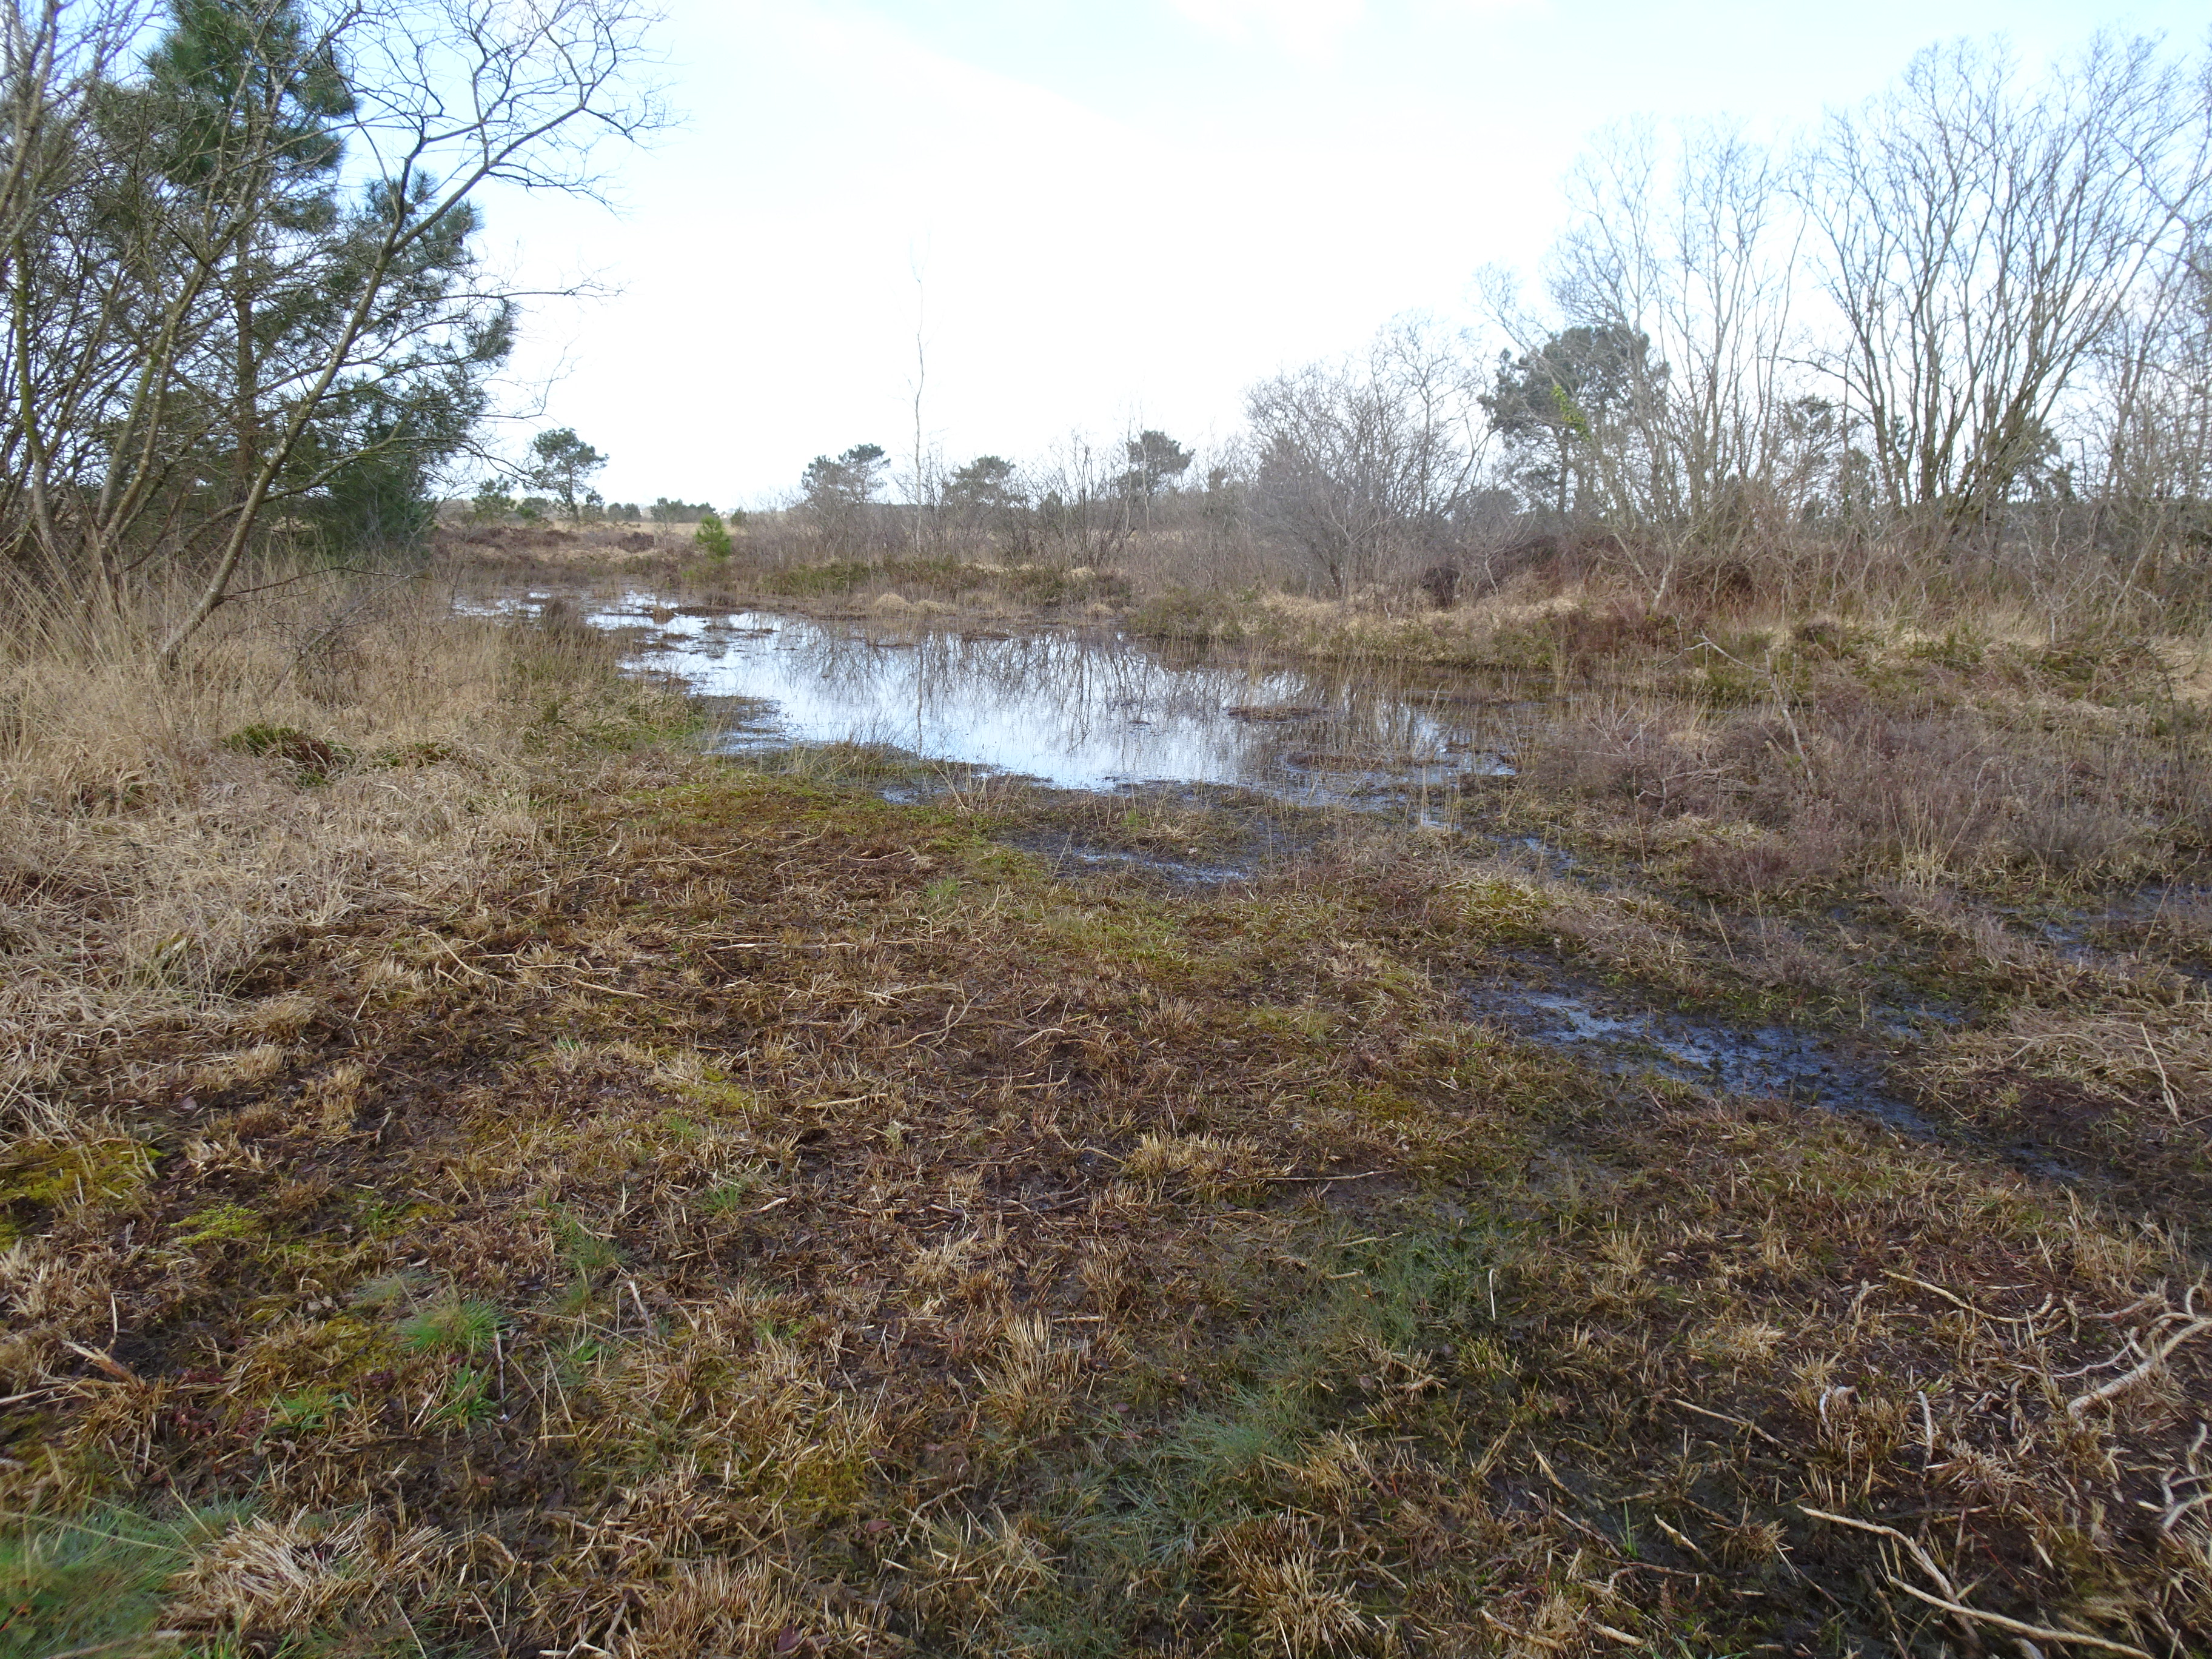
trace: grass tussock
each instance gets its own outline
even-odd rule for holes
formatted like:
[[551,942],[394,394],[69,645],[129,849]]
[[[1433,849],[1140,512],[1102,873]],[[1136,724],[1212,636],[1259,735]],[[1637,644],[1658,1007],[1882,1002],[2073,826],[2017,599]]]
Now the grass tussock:
[[[2002,852],[2012,830],[1911,842],[1898,815],[1838,819],[1829,874],[1759,884],[1758,929],[1721,910],[1698,848],[1862,810],[1848,757],[1893,754],[1784,693],[1613,729],[1638,775],[1526,769],[1492,809],[1643,876],[1619,891],[1386,825],[1314,830],[1243,883],[1190,890],[1109,870],[1071,881],[1018,847],[1076,830],[1186,851],[1229,836],[1204,811],[969,787],[892,805],[865,787],[881,758],[741,769],[691,751],[682,705],[629,684],[564,617],[495,626],[407,597],[355,614],[343,678],[310,683],[278,629],[240,629],[184,684],[40,644],[10,659],[9,836],[5,1238],[0,1240],[0,1650],[307,1653],[1423,1653],[2113,1651],[2178,1656],[2212,1643],[2211,1291],[2185,1198],[2203,1139],[2193,910],[2125,917],[2083,962],[1989,919],[2039,864]],[[2021,1169],[1995,1136],[1932,1142],[1864,1121],[1595,1069],[1467,1017],[1465,978],[1532,953],[1694,997],[1836,1013],[1865,985],[1927,976],[1972,990],[1976,1018],[1924,1052],[1926,1091],[1979,1122],[2027,1064],[2126,1105],[2106,1173],[2068,1185]],[[1853,955],[1820,918],[1844,883],[1880,951]],[[2080,726],[2151,719],[2138,704],[2078,700]],[[2179,820],[2149,778],[2121,810]],[[1942,706],[1996,719],[1973,684]]]

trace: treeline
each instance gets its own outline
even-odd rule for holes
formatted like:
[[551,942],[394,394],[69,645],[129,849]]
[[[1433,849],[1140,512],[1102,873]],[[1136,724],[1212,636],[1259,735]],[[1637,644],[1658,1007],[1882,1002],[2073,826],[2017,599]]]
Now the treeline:
[[169,657],[234,591],[241,568],[273,546],[309,545],[338,553],[410,538],[427,521],[434,477],[470,449],[512,337],[518,293],[479,258],[475,196],[487,182],[588,192],[596,143],[653,125],[658,106],[626,83],[651,15],[627,0],[0,0],[0,274],[8,307],[0,361],[9,416],[0,447],[0,563],[21,601],[33,593],[125,605],[149,590],[185,591],[159,647]]
[[2155,40],[2103,35],[2033,78],[1999,46],[1959,42],[1920,53],[1893,87],[1800,138],[1769,143],[1729,123],[1634,124],[1603,135],[1570,174],[1568,221],[1528,299],[1506,274],[1483,273],[1486,331],[1455,333],[1415,319],[1390,326],[1363,353],[1290,371],[1251,389],[1243,432],[1203,459],[1154,430],[1018,465],[989,454],[959,466],[862,445],[811,465],[788,510],[752,532],[767,557],[870,557],[895,550],[1134,566],[1193,584],[1273,581],[1333,596],[1414,581],[1440,600],[1503,580],[1534,559],[1603,574],[1656,604],[1692,587],[1820,601],[1887,585],[1939,598],[1992,590],[2052,610],[2212,600],[2212,58],[2178,58]]
[[[785,510],[750,515],[750,537],[757,551],[787,559],[822,555],[861,560],[906,555],[989,555],[1016,562],[1102,565],[1121,562],[1149,540],[1165,534],[1185,539],[1206,519],[1208,499],[1241,494],[1241,486],[1225,464],[1193,478],[1194,453],[1160,431],[1147,430],[1108,445],[1078,437],[1051,455],[1022,465],[992,453],[948,469],[925,457],[921,467],[895,477],[891,458],[878,445],[864,444],[811,461]],[[1224,531],[1233,528],[1233,513],[1222,520]]]

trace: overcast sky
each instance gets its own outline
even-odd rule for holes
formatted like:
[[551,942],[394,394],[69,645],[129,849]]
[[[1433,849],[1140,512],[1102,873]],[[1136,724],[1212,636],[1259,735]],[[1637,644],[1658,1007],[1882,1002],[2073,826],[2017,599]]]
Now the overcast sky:
[[1244,386],[1278,368],[1355,347],[1392,316],[1417,310],[1470,322],[1469,279],[1488,262],[1530,268],[1557,225],[1559,174],[1589,132],[1633,115],[1737,115],[1765,131],[1791,130],[1877,89],[1922,46],[2003,30],[2035,62],[2110,24],[2202,40],[2202,0],[2101,6],[2051,0],[1831,0],[1825,3],[1564,0],[665,0],[665,74],[683,122],[645,151],[615,158],[620,210],[500,195],[489,202],[488,249],[531,283],[594,275],[619,291],[592,304],[533,306],[516,370],[543,386],[543,416],[518,424],[512,447],[540,425],[571,425],[613,459],[601,482],[608,498],[764,505],[792,489],[808,458],[871,441],[902,457],[913,445],[917,319],[926,347],[925,440],[956,464],[982,453],[1032,456],[1079,430],[1106,439],[1142,423],[1200,444],[1235,430]]

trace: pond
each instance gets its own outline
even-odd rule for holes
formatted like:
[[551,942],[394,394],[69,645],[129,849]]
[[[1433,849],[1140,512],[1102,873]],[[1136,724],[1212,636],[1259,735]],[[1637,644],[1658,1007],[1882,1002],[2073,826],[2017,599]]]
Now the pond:
[[1520,705],[1453,702],[1452,694],[1354,674],[1332,674],[1253,662],[1176,663],[1115,632],[897,630],[757,611],[699,613],[632,594],[589,614],[594,625],[635,632],[639,665],[678,678],[696,693],[757,706],[720,739],[726,752],[836,742],[883,744],[927,758],[1005,771],[1076,790],[1168,782],[1236,786],[1315,802],[1452,793],[1472,779],[1511,775]]

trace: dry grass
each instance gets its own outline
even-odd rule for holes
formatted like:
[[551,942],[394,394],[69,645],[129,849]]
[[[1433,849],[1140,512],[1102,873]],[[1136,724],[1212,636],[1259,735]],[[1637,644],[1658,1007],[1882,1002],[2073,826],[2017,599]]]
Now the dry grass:
[[[19,637],[7,663],[8,744],[0,750],[0,936],[9,943],[0,1006],[16,1037],[0,1077],[0,1098],[16,1121],[69,1121],[58,1091],[81,1047],[219,1014],[222,988],[278,940],[331,927],[362,909],[450,902],[526,849],[538,830],[513,754],[518,687],[513,641],[495,624],[456,623],[427,586],[351,616],[349,595],[297,601],[217,639],[186,676],[165,676],[148,660],[139,630],[117,625],[90,638]],[[287,744],[310,746],[311,767],[287,750]]]
[[[2212,1643],[2209,1299],[2198,1246],[2124,1189],[2053,1185],[1987,1152],[1913,1142],[1877,1125],[1597,1074],[1467,1021],[1454,988],[1470,966],[1537,945],[1706,995],[1753,994],[1738,933],[1662,878],[1681,821],[1562,781],[1551,828],[1656,872],[1640,896],[1539,875],[1384,830],[1322,836],[1236,890],[1186,893],[1108,873],[1070,883],[1007,847],[1086,808],[981,789],[896,807],[835,781],[733,769],[663,741],[681,722],[560,628],[504,631],[405,608],[364,617],[343,695],[295,693],[267,635],[244,635],[187,695],[121,676],[87,717],[103,673],[34,664],[42,724],[10,751],[14,1023],[0,1450],[0,1651],[176,1635],[140,1650],[446,1653],[1531,1653],[2089,1650],[2179,1656]],[[1979,927],[1996,866],[1944,865],[1886,897],[1902,962],[1968,961],[2013,1012],[1957,1039],[1954,1070],[1998,1035],[2118,1096],[2201,1101],[2204,1059],[2159,964],[2191,947],[2189,916],[2159,917],[2092,975]],[[311,781],[294,750],[222,747],[252,724],[305,731],[344,754]],[[52,1609],[141,1553],[108,1626]],[[1809,913],[1757,936],[1762,961],[1830,949]],[[2094,1050],[2045,1030],[2069,1002],[2097,1009]],[[1201,827],[1155,815],[1128,835],[1194,841]],[[2141,1060],[2120,1060],[2123,1006],[2149,1034]],[[1699,717],[1707,755],[1737,714]]]

